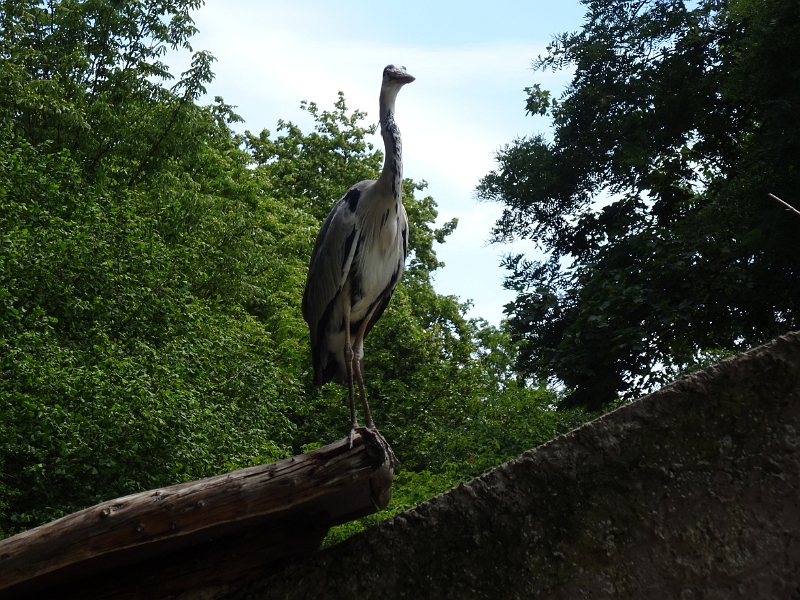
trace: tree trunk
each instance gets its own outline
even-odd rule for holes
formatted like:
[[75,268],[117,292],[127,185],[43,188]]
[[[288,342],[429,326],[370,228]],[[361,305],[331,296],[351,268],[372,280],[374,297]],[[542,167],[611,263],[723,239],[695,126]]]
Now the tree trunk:
[[303,455],[210,478],[127,496],[91,507],[0,542],[0,594],[5,599],[35,596],[67,598],[159,598],[202,585],[208,588],[245,577],[251,571],[315,550],[331,526],[370,514],[387,506],[391,495],[393,464],[382,437],[363,432],[355,438],[351,448],[347,439]]

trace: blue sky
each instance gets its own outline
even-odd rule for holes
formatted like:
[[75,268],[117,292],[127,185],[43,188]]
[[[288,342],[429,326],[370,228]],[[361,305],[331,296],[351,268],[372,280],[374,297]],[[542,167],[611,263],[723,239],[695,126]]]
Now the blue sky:
[[[514,295],[502,289],[501,257],[508,252],[536,253],[531,244],[522,242],[511,245],[486,245],[490,230],[502,207],[476,201],[474,190],[480,179],[493,168],[495,151],[516,138],[547,131],[548,125],[544,118],[524,116],[525,87],[537,83],[558,94],[569,81],[569,73],[533,73],[530,62],[543,52],[554,34],[579,29],[586,8],[575,0],[557,2],[496,0],[492,2],[406,0],[402,3],[368,2],[362,0],[285,2],[257,0],[210,0],[193,16],[200,33],[191,40],[194,50],[208,50],[218,59],[214,66],[216,80],[208,87],[209,99],[219,94],[245,119],[242,129],[275,131],[278,118],[294,122],[307,131],[312,126],[307,114],[298,108],[302,99],[329,109],[341,89],[351,107],[367,111],[369,123],[375,121],[382,68],[389,63],[403,64],[418,80],[403,89],[397,101],[397,121],[403,136],[405,176],[429,182],[428,192],[439,204],[440,222],[459,217],[458,229],[437,252],[446,265],[435,277],[436,291],[474,301],[470,316],[483,318],[496,325],[501,320],[503,307]],[[186,69],[187,56],[170,57],[174,72]],[[383,144],[377,135],[372,141],[379,147]]]

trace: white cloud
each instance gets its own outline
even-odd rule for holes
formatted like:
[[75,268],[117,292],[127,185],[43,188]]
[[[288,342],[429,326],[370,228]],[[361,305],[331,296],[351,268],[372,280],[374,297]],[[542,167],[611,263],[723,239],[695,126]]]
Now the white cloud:
[[[501,42],[445,47],[393,44],[382,44],[372,39],[359,43],[360,36],[339,37],[316,18],[304,22],[301,4],[245,2],[246,11],[232,9],[233,4],[211,1],[195,17],[201,33],[192,41],[195,49],[209,50],[219,61],[213,66],[216,76],[208,95],[222,95],[246,120],[245,127],[258,132],[265,127],[273,130],[278,119],[290,120],[307,129],[311,124],[308,114],[298,109],[300,100],[312,100],[328,109],[340,90],[345,92],[349,107],[368,111],[370,120],[376,120],[378,91],[383,67],[390,62],[402,63],[418,79],[398,97],[397,120],[403,134],[406,177],[430,182],[428,191],[440,206],[440,222],[458,217],[460,226],[438,253],[448,265],[437,277],[436,290],[476,301],[471,316],[480,316],[496,324],[501,318],[502,306],[514,296],[501,288],[503,273],[498,263],[506,248],[485,246],[492,225],[502,209],[497,205],[477,203],[473,195],[477,184],[494,166],[493,155],[502,145],[545,126],[543,119],[524,117],[524,87],[536,81],[556,91],[567,81],[564,74],[531,73],[530,61],[544,51],[544,44]],[[377,135],[374,142],[379,148],[383,143]],[[188,65],[188,56],[179,58]]]

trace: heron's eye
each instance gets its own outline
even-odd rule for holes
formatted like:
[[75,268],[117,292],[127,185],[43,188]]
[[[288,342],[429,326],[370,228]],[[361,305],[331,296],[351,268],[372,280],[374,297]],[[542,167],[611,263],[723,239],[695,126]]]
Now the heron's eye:
[[405,71],[407,70],[405,66],[401,66],[401,68]]

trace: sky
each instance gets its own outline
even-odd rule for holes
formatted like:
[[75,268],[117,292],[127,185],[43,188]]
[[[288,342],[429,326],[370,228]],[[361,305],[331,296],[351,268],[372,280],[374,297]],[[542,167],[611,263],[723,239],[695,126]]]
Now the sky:
[[[389,63],[404,65],[417,80],[402,89],[397,101],[396,120],[402,133],[405,177],[425,181],[440,210],[437,225],[458,217],[459,227],[436,252],[446,266],[437,272],[433,282],[437,292],[472,301],[469,317],[480,317],[497,326],[503,317],[503,308],[515,295],[502,288],[504,272],[499,263],[504,255],[523,252],[534,258],[537,249],[529,242],[488,245],[491,228],[503,208],[499,204],[478,202],[474,191],[481,178],[494,169],[496,152],[515,139],[550,131],[545,118],[525,116],[525,87],[536,83],[558,95],[570,81],[569,73],[533,72],[531,64],[556,34],[579,30],[586,8],[576,0],[481,1],[411,0],[396,3],[355,0],[289,2],[273,0],[208,0],[193,16],[200,32],[191,39],[192,49],[209,51],[217,60],[213,67],[216,78],[208,87],[207,102],[220,95],[246,120],[235,129],[259,132],[265,128],[275,134],[278,120],[292,121],[308,132],[313,124],[307,113],[299,108],[302,100],[317,102],[321,109],[330,109],[342,90],[350,107],[368,112],[367,122],[375,124],[382,69]],[[167,57],[175,73],[188,69],[189,55],[181,54]],[[382,149],[382,139],[376,134],[372,144]]]

